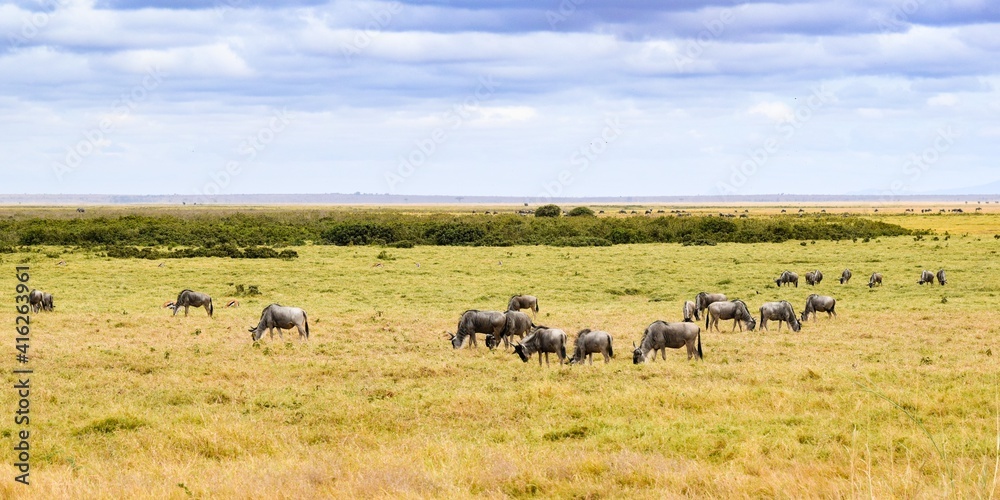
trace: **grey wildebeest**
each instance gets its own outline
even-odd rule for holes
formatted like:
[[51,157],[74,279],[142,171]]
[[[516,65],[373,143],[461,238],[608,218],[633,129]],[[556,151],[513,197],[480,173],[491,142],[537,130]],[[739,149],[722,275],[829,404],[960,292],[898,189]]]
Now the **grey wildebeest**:
[[868,285],[870,289],[876,285],[882,286],[883,276],[881,273],[876,272],[871,275]]
[[521,311],[504,311],[505,323],[504,327],[498,336],[492,333],[486,333],[486,345],[491,350],[497,346],[503,341],[505,349],[511,345],[512,337],[516,335],[521,339],[535,326],[529,316]]
[[767,320],[778,320],[778,331],[780,331],[782,322],[787,322],[792,330],[796,332],[800,331],[801,325],[799,320],[795,313],[792,305],[787,301],[781,301],[777,302],[767,302],[762,305],[760,309],[760,325],[763,330],[767,330]]
[[841,277],[840,278],[840,284],[846,284],[851,279],[852,275],[850,269],[845,269],[842,273]]
[[265,330],[268,330],[273,340],[273,331],[276,327],[279,332],[279,337],[283,338],[283,329],[290,329],[294,326],[298,331],[300,337],[308,341],[309,333],[309,329],[307,315],[303,309],[296,307],[292,307],[282,306],[278,304],[271,304],[263,309],[258,325],[249,329],[252,334],[252,340],[257,341],[261,338]]
[[822,280],[823,276],[822,272],[818,270],[814,270],[805,274],[806,283],[812,286],[819,284]]
[[608,363],[613,356],[612,337],[609,333],[602,331],[593,331],[589,329],[584,329],[579,332],[577,338],[573,355],[568,364],[583,363],[586,359],[592,366],[594,353],[599,353],[603,355],[605,363]]
[[539,310],[538,301],[537,297],[529,295],[515,295],[509,300],[507,310],[512,311],[519,311],[523,309],[530,309],[533,315],[537,314]]
[[28,297],[30,306],[32,311],[36,313],[42,308],[43,304],[43,297],[44,293],[36,289],[32,289],[29,293]]
[[920,280],[918,282],[919,286],[924,284],[927,283],[933,284],[935,280],[935,276],[931,271],[927,270],[923,270],[921,274]]
[[775,280],[776,286],[780,287],[784,284],[793,284],[796,288],[798,285],[798,275],[795,273],[787,270],[782,272],[778,279]]
[[711,330],[711,326],[715,327],[716,331],[720,331],[718,325],[719,320],[734,320],[733,332],[739,324],[741,333],[743,330],[743,326],[740,322],[744,323],[749,331],[753,331],[756,325],[756,321],[750,313],[746,305],[743,301],[737,299],[729,302],[717,302],[710,305],[708,309],[708,314],[706,317],[706,329]]
[[701,292],[696,295],[695,302],[695,309],[703,314],[710,304],[717,302],[723,302],[727,300],[726,295],[720,293],[710,294],[705,292]]
[[937,273],[936,276],[938,281],[942,286],[946,284],[947,282],[946,278],[945,271],[944,269],[940,269]]
[[204,307],[211,318],[213,315],[214,309],[211,297],[204,293],[193,291],[189,289],[185,289],[179,293],[178,297],[175,301],[173,309],[173,315],[176,315],[177,311],[183,307],[185,316],[188,316],[189,307]]
[[467,310],[461,316],[457,326],[457,330],[455,334],[449,334],[453,348],[457,349],[461,347],[466,337],[470,337],[470,346],[477,346],[475,335],[477,333],[488,333],[493,335],[496,339],[500,338],[506,324],[506,316],[502,312],[494,311]]
[[54,310],[54,300],[53,295],[49,293],[43,292],[42,294],[41,309],[44,311],[50,311],[50,312]]
[[806,321],[811,313],[814,321],[816,317],[817,312],[827,312],[828,316],[832,318],[837,315],[835,310],[836,302],[834,298],[827,296],[822,296],[815,294],[811,294],[807,298],[804,310],[801,317],[801,321]]
[[700,315],[695,303],[692,301],[685,301],[683,308],[683,318],[685,322],[691,322],[694,320],[700,321]]
[[657,350],[661,352],[662,359],[666,361],[666,347],[675,349],[686,346],[689,360],[696,355],[698,359],[703,359],[700,337],[700,328],[697,324],[688,322],[678,322],[670,323],[658,320],[648,326],[644,332],[643,337],[638,346],[634,344],[633,363],[638,364],[646,361],[649,351],[653,352],[652,358],[655,362]]
[[563,364],[567,358],[566,347],[567,335],[563,330],[550,328],[543,326],[536,326],[528,336],[522,342],[515,344],[514,348],[516,353],[524,363],[528,362],[532,354],[537,352],[540,367],[542,360],[542,355],[544,352],[546,366],[549,365],[548,353],[557,353],[561,364]]

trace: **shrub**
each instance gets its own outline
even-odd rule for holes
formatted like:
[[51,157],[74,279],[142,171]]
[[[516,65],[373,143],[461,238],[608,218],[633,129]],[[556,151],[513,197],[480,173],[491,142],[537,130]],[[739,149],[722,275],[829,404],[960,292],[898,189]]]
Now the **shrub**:
[[591,216],[589,217],[596,216],[594,212],[591,208],[580,206],[582,207],[576,207],[568,212],[568,216],[574,217],[585,216]]
[[535,217],[558,217],[561,215],[562,211],[560,207],[553,204],[549,204],[538,207],[535,212]]

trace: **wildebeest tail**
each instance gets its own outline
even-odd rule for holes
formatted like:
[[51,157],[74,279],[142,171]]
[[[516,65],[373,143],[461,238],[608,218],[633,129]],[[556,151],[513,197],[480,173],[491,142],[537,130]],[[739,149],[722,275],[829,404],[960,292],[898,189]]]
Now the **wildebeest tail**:
[[540,308],[539,309],[538,300],[536,299],[534,307],[534,312],[537,313],[538,313]]
[[208,304],[208,306],[209,316],[212,317],[214,313],[214,307],[213,303],[211,299],[209,299]]
[[698,333],[697,344],[697,350],[699,359],[703,359],[703,354],[701,342],[700,331],[700,329]]
[[303,315],[305,326],[306,337],[308,340],[309,336],[309,327],[307,315],[304,310]]
[[565,343],[564,341],[560,346],[560,355],[562,359],[566,359],[567,357],[567,353]]
[[608,351],[609,357],[613,358],[614,357],[613,346],[613,338],[609,335]]

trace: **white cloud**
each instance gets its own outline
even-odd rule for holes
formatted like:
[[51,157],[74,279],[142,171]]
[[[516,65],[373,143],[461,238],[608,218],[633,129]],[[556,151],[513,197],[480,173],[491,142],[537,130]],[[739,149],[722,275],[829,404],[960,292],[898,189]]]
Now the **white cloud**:
[[942,93],[944,94],[939,94],[932,97],[927,100],[927,104],[931,106],[950,107],[956,106],[959,102],[959,98],[955,94],[949,93]]
[[794,112],[790,106],[780,102],[761,102],[747,110],[750,115],[760,115],[766,117],[771,120],[777,122],[785,122],[794,120]]

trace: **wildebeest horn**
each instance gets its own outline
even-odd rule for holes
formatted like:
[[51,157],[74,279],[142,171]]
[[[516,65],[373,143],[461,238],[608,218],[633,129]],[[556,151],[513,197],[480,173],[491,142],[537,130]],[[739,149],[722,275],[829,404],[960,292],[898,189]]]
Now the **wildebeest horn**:
[[636,348],[637,348],[637,346],[634,340],[633,343],[633,347]]

